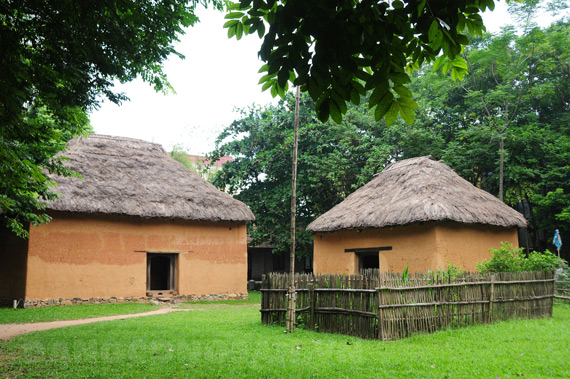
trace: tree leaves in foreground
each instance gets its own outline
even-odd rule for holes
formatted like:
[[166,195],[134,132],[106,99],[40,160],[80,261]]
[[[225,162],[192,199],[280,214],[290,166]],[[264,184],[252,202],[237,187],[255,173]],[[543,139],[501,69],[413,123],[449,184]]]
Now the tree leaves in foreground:
[[367,91],[373,91],[368,103],[377,121],[386,116],[386,124],[392,124],[399,114],[408,124],[412,124],[417,107],[407,86],[410,81],[409,73],[423,64],[438,60],[445,70],[450,70],[453,79],[462,78],[468,69],[460,54],[469,41],[465,33],[480,35],[484,30],[481,14],[486,9],[494,9],[494,0],[444,0],[435,2],[423,0],[390,1],[382,0],[349,1],[345,0],[241,0],[230,5],[225,26],[228,30],[228,37],[240,39],[244,35],[256,33],[264,40],[258,56],[266,63],[259,71],[266,74],[260,80],[263,90],[270,89],[273,96],[284,96],[290,83],[309,93],[312,99],[319,119],[324,122],[331,118],[339,124],[348,110],[348,103],[358,104]]
[[[113,81],[127,82],[139,76],[160,92],[171,88],[160,65],[171,54],[178,54],[172,46],[184,29],[197,21],[194,11],[195,4],[211,2],[202,0],[122,1],[55,1],[9,0],[0,2],[0,130],[0,222],[21,236],[27,236],[27,223],[36,225],[50,218],[41,212],[45,202],[54,199],[49,174],[73,175],[62,166],[63,158],[55,156],[72,136],[85,133],[87,124],[86,114],[105,97],[117,104],[126,99],[124,95],[112,91]],[[219,7],[221,2],[213,0],[213,4]]]

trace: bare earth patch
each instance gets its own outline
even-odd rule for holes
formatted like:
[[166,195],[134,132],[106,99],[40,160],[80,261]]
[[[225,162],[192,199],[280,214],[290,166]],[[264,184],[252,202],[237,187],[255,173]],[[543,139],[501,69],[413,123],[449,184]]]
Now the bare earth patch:
[[169,307],[165,307],[158,310],[135,314],[131,314],[110,316],[73,320],[68,320],[45,322],[14,324],[0,324],[0,340],[7,340],[23,334],[39,331],[70,326],[86,324],[104,321],[117,320],[135,317],[139,317],[163,314],[175,311],[188,311],[191,309],[178,309]]

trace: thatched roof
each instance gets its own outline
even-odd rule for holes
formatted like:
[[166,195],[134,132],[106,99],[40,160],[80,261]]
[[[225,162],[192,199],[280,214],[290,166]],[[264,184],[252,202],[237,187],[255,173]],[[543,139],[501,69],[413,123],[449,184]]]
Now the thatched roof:
[[246,205],[214,187],[170,157],[160,145],[136,139],[98,135],[91,135],[87,138],[72,139],[68,144],[68,150],[62,154],[70,159],[64,166],[82,174],[82,179],[76,178],[54,177],[58,185],[54,191],[62,193],[58,200],[48,204],[48,208],[57,211],[135,216],[147,218],[162,218],[207,221],[251,221],[255,219],[251,211]]
[[353,193],[340,203],[311,223],[306,230],[313,232],[329,232],[346,229],[379,228],[397,226],[420,222],[449,220],[469,224],[482,224],[506,227],[525,227],[527,223],[523,215],[503,203],[494,196],[474,186],[459,176],[448,166],[429,157],[419,157],[396,162],[387,167],[371,181]]

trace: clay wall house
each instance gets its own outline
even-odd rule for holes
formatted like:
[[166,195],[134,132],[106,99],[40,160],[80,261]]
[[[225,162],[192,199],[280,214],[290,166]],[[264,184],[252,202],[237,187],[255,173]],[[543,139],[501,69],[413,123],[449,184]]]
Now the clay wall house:
[[499,248],[501,241],[508,241],[518,248],[517,228],[525,227],[527,223],[523,215],[503,203],[494,196],[474,186],[455,173],[450,167],[429,157],[420,157],[395,162],[387,167],[371,181],[350,195],[342,202],[313,221],[307,229],[314,234],[314,273],[356,273],[365,268],[378,268],[382,271],[402,272],[409,263],[409,272],[423,272],[441,267],[446,268],[448,261],[470,271],[475,271],[477,262],[490,258],[489,248]]
[[34,304],[41,299],[69,299],[118,298],[175,295],[215,295],[219,298],[247,296],[247,243],[246,222],[255,220],[253,214],[245,204],[220,191],[170,157],[160,145],[134,139],[97,135],[71,140],[65,155],[70,159],[66,166],[81,174],[82,178],[54,177],[60,198],[47,206],[53,221],[43,225],[29,227],[29,240],[20,240],[5,230],[0,232],[0,299],[26,299],[26,304]]

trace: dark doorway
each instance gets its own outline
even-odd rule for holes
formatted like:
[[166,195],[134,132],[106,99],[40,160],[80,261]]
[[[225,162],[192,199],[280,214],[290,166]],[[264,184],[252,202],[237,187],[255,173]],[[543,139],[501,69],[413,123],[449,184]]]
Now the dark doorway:
[[359,270],[368,269],[378,269],[380,268],[379,261],[379,254],[378,252],[376,253],[362,253],[358,254],[359,258]]
[[177,254],[151,253],[147,253],[147,291],[170,291],[175,290],[176,282],[176,264]]
[[345,253],[355,253],[358,260],[358,267],[359,271],[363,270],[372,269],[380,269],[380,251],[391,251],[393,247],[389,246],[383,246],[381,247],[358,248],[354,248],[344,249]]

